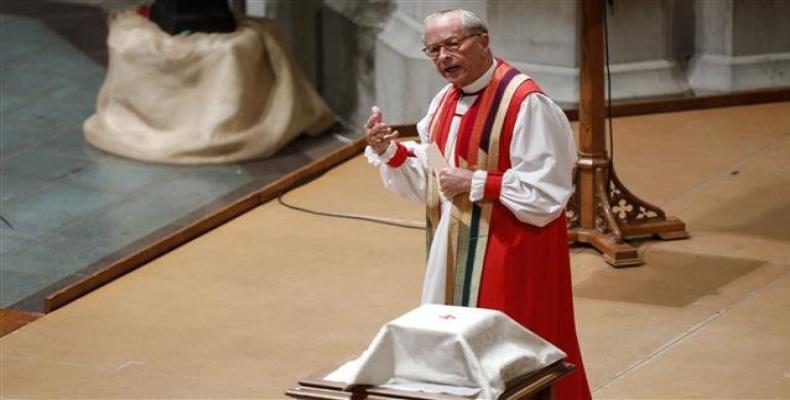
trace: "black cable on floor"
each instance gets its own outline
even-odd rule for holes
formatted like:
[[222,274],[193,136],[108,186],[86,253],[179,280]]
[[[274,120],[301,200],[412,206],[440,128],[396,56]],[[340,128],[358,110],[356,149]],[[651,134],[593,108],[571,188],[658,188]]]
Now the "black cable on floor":
[[423,230],[426,228],[424,224],[420,224],[415,222],[379,217],[352,214],[338,213],[314,210],[286,203],[283,198],[285,194],[278,196],[278,203],[287,208],[315,215],[364,221],[405,228]]

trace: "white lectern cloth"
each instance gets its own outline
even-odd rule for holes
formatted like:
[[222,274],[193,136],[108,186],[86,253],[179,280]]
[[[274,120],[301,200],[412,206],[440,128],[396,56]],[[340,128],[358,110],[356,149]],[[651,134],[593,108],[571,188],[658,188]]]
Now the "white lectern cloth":
[[347,363],[328,375],[324,379],[349,385],[361,384],[383,386],[405,390],[414,390],[488,399],[496,399],[504,392],[506,383],[514,378],[550,365],[564,358],[565,353],[525,328],[501,312],[485,309],[426,304],[384,325],[369,346],[360,357]]

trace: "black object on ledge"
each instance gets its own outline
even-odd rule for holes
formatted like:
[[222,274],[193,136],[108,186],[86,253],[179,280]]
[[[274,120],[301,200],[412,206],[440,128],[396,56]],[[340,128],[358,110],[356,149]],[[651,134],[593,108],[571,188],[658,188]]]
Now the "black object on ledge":
[[161,29],[172,35],[184,32],[233,32],[237,28],[234,17],[230,10],[227,0],[156,0],[150,7],[150,20],[157,24]]

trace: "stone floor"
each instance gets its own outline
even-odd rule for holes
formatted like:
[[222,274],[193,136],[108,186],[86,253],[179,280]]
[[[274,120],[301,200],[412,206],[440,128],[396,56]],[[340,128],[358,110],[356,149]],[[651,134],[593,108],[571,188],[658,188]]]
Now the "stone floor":
[[2,164],[0,217],[0,307],[41,312],[43,297],[154,241],[163,234],[190,223],[218,204],[217,199],[229,200],[266,184],[342,146],[345,133],[339,130],[311,138],[299,138],[272,158],[253,162],[221,165],[187,166],[158,165],[121,158],[93,148],[83,139],[82,123],[93,111],[97,94],[104,78],[106,66],[106,10],[135,2],[66,2],[0,0],[0,24],[2,67],[0,86],[0,160]]

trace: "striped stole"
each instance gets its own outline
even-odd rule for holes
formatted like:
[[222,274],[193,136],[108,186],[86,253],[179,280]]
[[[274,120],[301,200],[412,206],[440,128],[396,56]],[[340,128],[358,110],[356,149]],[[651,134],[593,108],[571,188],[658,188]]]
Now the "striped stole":
[[[431,141],[436,142],[448,160],[452,157],[455,166],[472,170],[484,169],[490,172],[501,173],[499,154],[500,140],[506,135],[507,144],[521,103],[527,94],[541,90],[530,78],[499,59],[492,80],[477,98],[474,104],[462,118],[455,145],[455,154],[448,155],[446,147],[450,127],[461,91],[453,87],[447,91],[431,122],[429,130]],[[489,226],[493,204],[489,201],[471,202],[467,194],[461,194],[452,199],[452,209],[448,241],[445,304],[465,306],[476,306],[488,240]],[[441,199],[435,175],[428,173],[427,214],[427,232],[429,250],[441,213]]]

